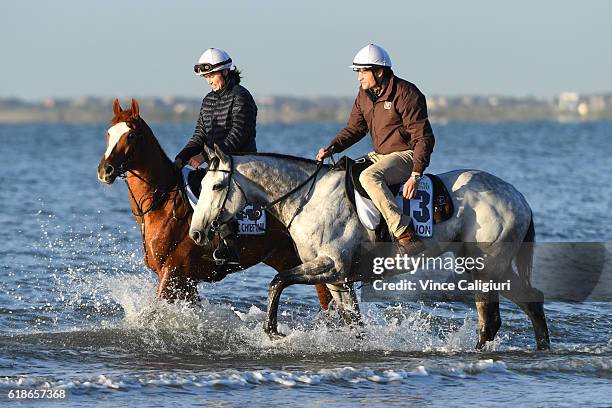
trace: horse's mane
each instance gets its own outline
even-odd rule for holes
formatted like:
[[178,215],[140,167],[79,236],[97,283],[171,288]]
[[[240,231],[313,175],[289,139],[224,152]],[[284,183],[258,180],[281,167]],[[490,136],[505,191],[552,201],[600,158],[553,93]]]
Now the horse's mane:
[[157,139],[152,130],[142,117],[139,116],[136,122],[132,116],[132,112],[128,109],[120,112],[112,119],[111,124],[114,125],[121,122],[137,123],[144,128],[145,133],[147,133],[151,138],[153,142],[161,153],[162,160],[172,165],[172,160],[168,156]]
[[140,119],[141,123],[149,134],[161,153],[164,161],[168,162],[168,163],[172,164],[172,161],[168,156],[162,147],[157,138],[154,134],[152,130],[146,122],[141,118]]
[[[312,164],[316,165],[317,161],[310,159],[298,156],[289,155],[285,154],[268,152],[236,152],[231,155],[238,156],[254,156],[269,157],[287,160],[292,161],[296,161],[304,163]],[[325,164],[324,167],[330,167],[330,164]]]

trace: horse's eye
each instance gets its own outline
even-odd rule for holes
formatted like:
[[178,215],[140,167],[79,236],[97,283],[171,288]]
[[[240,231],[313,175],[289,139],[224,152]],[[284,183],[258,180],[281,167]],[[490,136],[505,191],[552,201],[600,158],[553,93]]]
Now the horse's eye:
[[129,132],[127,136],[128,143],[131,143],[135,141],[136,135],[134,132]]
[[213,185],[213,191],[215,191],[222,190],[224,187],[224,185],[220,183]]

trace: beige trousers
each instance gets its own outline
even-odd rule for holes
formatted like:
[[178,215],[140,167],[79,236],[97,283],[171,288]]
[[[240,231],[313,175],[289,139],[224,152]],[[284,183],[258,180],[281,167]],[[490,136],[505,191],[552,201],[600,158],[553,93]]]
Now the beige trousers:
[[395,198],[387,186],[401,183],[405,183],[409,178],[411,174],[413,166],[413,150],[406,150],[384,154],[380,154],[373,152],[368,153],[368,156],[374,163],[360,174],[359,180],[374,204],[382,214],[388,225],[389,231],[396,237],[400,236],[409,226],[410,218],[402,213],[400,209],[396,203]]

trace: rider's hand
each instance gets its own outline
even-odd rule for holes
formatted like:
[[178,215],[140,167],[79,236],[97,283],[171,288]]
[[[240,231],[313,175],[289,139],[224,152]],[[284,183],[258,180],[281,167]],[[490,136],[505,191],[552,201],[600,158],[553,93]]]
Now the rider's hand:
[[320,148],[318,152],[316,157],[316,161],[321,161],[330,155],[328,151],[326,149],[322,148]]
[[176,158],[173,163],[176,169],[181,170],[184,164],[183,163],[182,159],[178,158]]
[[201,153],[197,155],[192,157],[188,162],[188,164],[192,166],[195,169],[197,169],[205,160],[204,156]]
[[408,181],[404,184],[403,189],[403,197],[406,199],[413,199],[416,195],[417,190],[418,186],[418,182],[413,178],[412,177],[408,179]]

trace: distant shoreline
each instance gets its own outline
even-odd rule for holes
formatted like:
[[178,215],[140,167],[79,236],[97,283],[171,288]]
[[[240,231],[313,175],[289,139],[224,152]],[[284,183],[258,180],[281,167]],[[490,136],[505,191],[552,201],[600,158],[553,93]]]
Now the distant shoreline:
[[[551,100],[496,96],[432,96],[427,98],[430,120],[437,123],[452,121],[476,121],[480,122],[545,120],[562,121],[612,119],[612,93],[583,95],[570,92],[566,92]],[[48,98],[42,101],[30,102],[15,98],[0,98],[0,123],[107,123],[111,115],[112,97],[79,97],[77,98]],[[322,121],[337,122],[346,122],[354,101],[354,97],[295,97],[268,96],[256,98],[258,109],[258,123],[288,123]],[[152,122],[194,122],[198,115],[201,102],[200,98],[168,97],[144,97],[138,99],[143,117]]]

